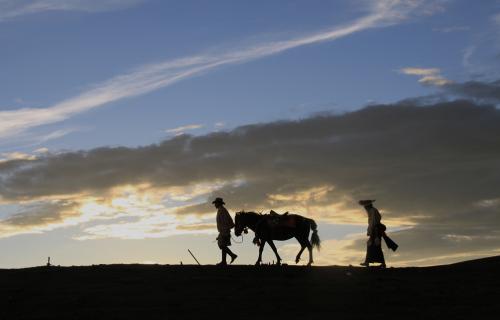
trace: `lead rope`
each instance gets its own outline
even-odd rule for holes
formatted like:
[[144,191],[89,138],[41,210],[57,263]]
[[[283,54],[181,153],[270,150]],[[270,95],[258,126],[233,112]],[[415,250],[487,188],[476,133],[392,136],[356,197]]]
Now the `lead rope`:
[[[241,236],[241,241],[237,241],[231,234],[231,239],[236,243],[240,244],[243,243],[244,239],[243,236],[243,232]],[[212,241],[212,243],[216,243],[218,240],[216,239]]]
[[236,243],[240,244],[243,243],[244,239],[244,232],[242,232],[241,235],[241,241],[236,241],[238,240],[234,239],[232,235],[231,234],[231,239]]

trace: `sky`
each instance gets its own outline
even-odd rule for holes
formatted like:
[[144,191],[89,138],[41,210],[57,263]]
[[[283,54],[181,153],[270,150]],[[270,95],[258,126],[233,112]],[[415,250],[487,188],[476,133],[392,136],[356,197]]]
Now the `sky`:
[[[436,0],[275,1],[45,0],[0,0],[0,268],[19,268],[44,264],[48,256],[58,265],[83,265],[117,263],[194,263],[187,250],[191,250],[203,264],[214,264],[221,259],[216,243],[215,210],[211,202],[215,197],[223,197],[232,216],[238,211],[288,211],[313,218],[318,224],[323,249],[314,252],[316,265],[356,265],[364,259],[367,218],[357,200],[374,199],[392,238],[401,246],[397,252],[385,251],[389,266],[422,266],[449,263],[500,254],[500,1]],[[239,256],[237,263],[250,264],[256,261],[258,249],[251,243],[251,234],[242,239],[234,237],[232,248]],[[285,263],[292,263],[299,247],[295,239],[276,243]],[[275,259],[267,247],[264,262]]]

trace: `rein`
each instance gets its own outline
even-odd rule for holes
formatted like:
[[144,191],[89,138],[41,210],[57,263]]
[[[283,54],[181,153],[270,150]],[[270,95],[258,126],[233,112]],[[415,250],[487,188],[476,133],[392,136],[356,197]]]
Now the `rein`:
[[232,235],[231,234],[231,239],[236,243],[240,244],[243,243],[244,239],[243,234],[245,233],[242,233],[241,236],[241,241],[236,241],[238,240],[234,239]]
[[241,232],[241,241],[238,241],[232,237],[232,236],[231,234],[231,239],[236,243],[240,244],[244,242],[244,234],[247,233],[248,233],[248,227],[245,227],[243,230],[242,234]]

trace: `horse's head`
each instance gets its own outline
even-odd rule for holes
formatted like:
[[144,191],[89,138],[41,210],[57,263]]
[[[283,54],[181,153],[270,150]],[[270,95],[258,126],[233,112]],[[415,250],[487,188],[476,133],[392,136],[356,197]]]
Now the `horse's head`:
[[237,212],[235,216],[235,235],[237,236],[239,236],[243,233],[241,232],[248,233],[247,226],[245,220],[245,211],[239,211],[241,212]]

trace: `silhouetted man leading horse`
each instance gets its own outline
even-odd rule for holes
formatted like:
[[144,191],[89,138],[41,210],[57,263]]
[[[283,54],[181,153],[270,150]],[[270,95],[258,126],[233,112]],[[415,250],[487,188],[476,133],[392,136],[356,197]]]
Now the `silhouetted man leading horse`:
[[224,202],[222,198],[217,198],[212,202],[217,209],[217,213],[216,217],[217,227],[219,234],[217,238],[218,245],[222,252],[222,261],[217,265],[227,265],[226,257],[228,253],[230,255],[231,259],[230,263],[233,263],[237,256],[228,248],[231,244],[231,230],[234,226],[234,223],[228,211],[224,206]]

